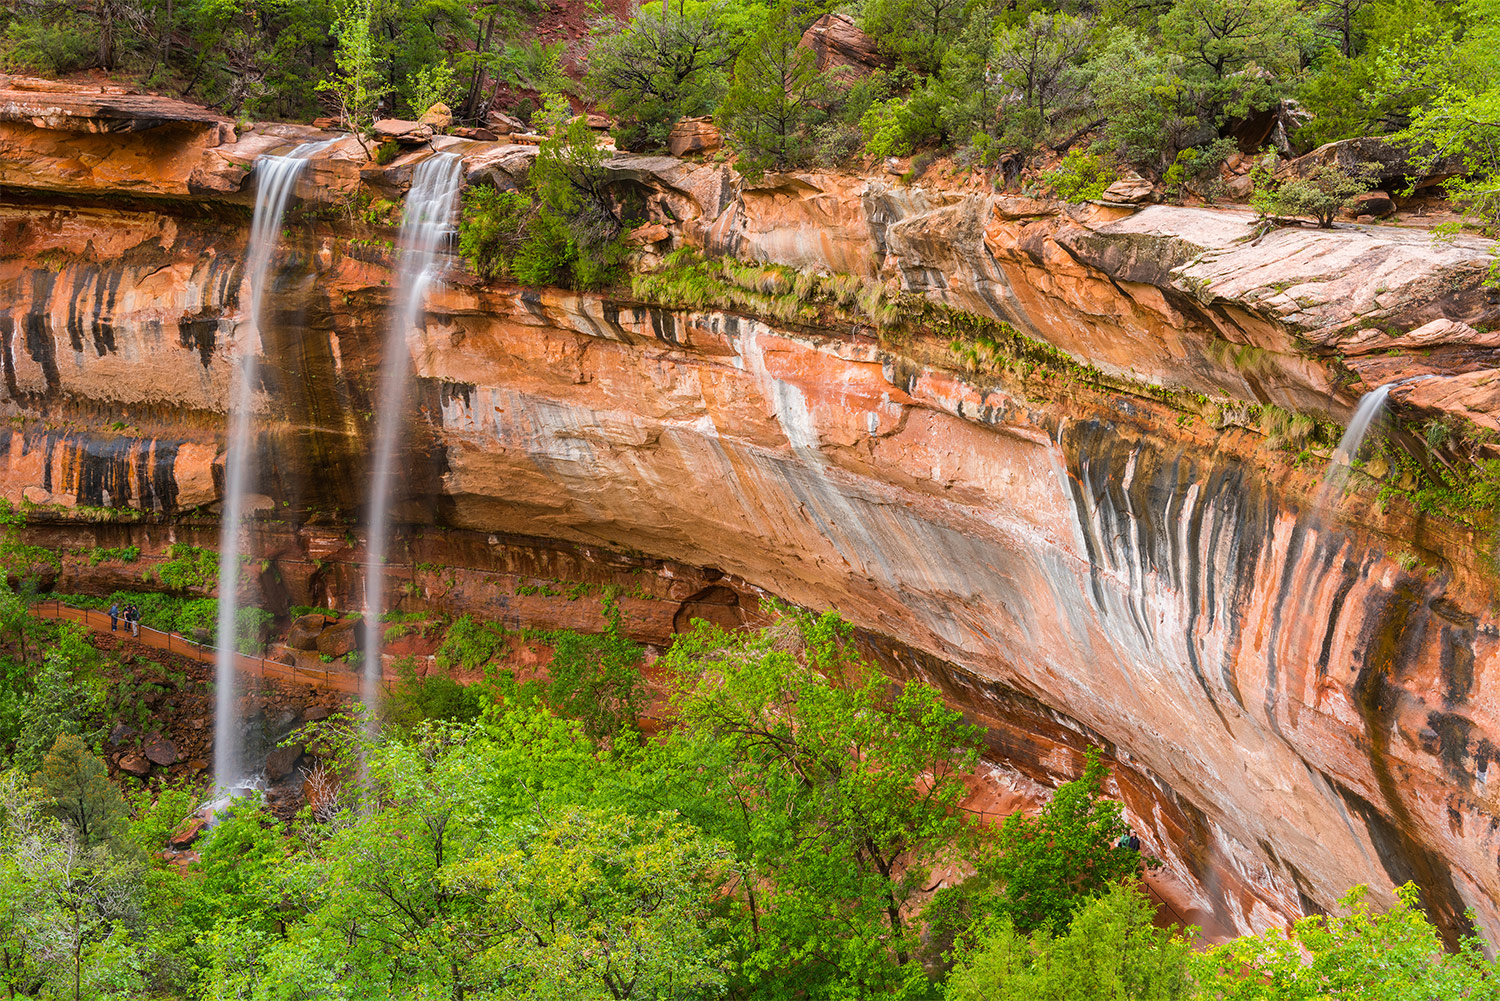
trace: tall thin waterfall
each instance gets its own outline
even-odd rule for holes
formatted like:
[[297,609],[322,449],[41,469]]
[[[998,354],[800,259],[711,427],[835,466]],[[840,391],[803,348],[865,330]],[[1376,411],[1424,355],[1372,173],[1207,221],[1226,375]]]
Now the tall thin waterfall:
[[378,415],[367,523],[367,559],[363,632],[364,668],[361,696],[370,712],[376,710],[382,672],[382,616],[385,606],[385,566],[390,539],[392,490],[396,477],[394,452],[404,424],[409,358],[407,336],[419,322],[427,291],[440,271],[439,248],[453,234],[453,221],[461,183],[460,157],[440,152],[422,161],[416,168],[406,202],[399,243],[398,293],[385,343],[377,404]]
[[284,156],[262,156],[254,165],[257,192],[245,272],[250,289],[249,324],[238,329],[229,405],[230,426],[225,461],[225,488],[219,550],[214,776],[216,789],[224,794],[248,778],[242,771],[239,721],[237,715],[236,661],[243,520],[253,464],[252,411],[257,370],[256,359],[261,347],[265,292],[281,230],[282,216],[308,157],[332,141],[304,144]]
[[1319,506],[1325,506],[1337,500],[1348,478],[1350,469],[1359,452],[1372,425],[1383,412],[1390,392],[1396,387],[1429,378],[1429,375],[1420,375],[1382,385],[1362,396],[1352,419],[1333,454],[1318,494]]

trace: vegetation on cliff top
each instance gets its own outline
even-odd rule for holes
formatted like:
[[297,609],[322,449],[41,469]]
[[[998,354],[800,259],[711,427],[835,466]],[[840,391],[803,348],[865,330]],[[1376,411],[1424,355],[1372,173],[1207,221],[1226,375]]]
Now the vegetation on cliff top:
[[[1000,4],[946,0],[859,0],[843,5],[798,4],[787,0],[684,0],[675,7],[651,1],[627,17],[603,4],[591,7],[582,67],[564,68],[564,42],[533,39],[533,23],[547,11],[530,0],[447,0],[417,6],[388,0],[326,0],[296,4],[211,0],[116,0],[94,4],[24,0],[0,11],[0,67],[60,73],[95,67],[238,114],[291,119],[332,111],[361,127],[380,114],[419,115],[437,101],[452,107],[459,121],[481,123],[492,108],[543,125],[545,95],[569,93],[572,105],[609,109],[621,148],[659,151],[682,118],[712,114],[719,120],[744,172],[813,165],[843,167],[852,156],[950,152],[962,163],[998,168],[1003,184],[1071,149],[1075,152],[1049,177],[1056,190],[1096,191],[1119,171],[1131,169],[1210,199],[1224,194],[1219,167],[1231,154],[1268,148],[1286,156],[1334,139],[1387,136],[1410,152],[1413,173],[1460,174],[1449,190],[1488,220],[1497,214],[1494,104],[1500,100],[1500,9],[1493,0],[1313,0],[1172,0],[1142,5],[1110,0]],[[844,52],[823,67],[802,40],[806,28],[833,12],[868,35],[834,25]]]

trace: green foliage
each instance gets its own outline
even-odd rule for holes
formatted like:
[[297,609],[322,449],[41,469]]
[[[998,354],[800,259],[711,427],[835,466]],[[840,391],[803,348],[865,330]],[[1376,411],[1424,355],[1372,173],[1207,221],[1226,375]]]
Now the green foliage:
[[138,546],[133,545],[125,547],[105,548],[97,547],[91,550],[88,557],[90,565],[96,566],[102,563],[116,561],[128,563],[136,562],[139,558],[141,551]]
[[1201,147],[1181,150],[1163,178],[1169,197],[1180,198],[1185,192],[1192,192],[1210,202],[1219,200],[1224,195],[1224,186],[1219,175],[1220,167],[1229,156],[1236,152],[1238,146],[1233,140],[1220,139]]
[[1298,176],[1278,181],[1264,168],[1257,168],[1255,175],[1255,188],[1250,204],[1265,217],[1312,217],[1323,229],[1331,226],[1338,213],[1351,204],[1354,198],[1372,188],[1373,164],[1366,170],[1348,170],[1332,164],[1323,164],[1304,169]]
[[429,720],[469,723],[479,718],[490,703],[489,693],[479,684],[464,685],[448,676],[440,674],[417,675],[411,658],[403,658],[397,665],[398,679],[387,706],[387,715],[396,726],[412,729]]
[[97,651],[88,643],[83,628],[73,623],[62,623],[49,646],[32,652],[41,656],[39,669],[29,665],[26,659],[8,669],[7,689],[0,704],[0,718],[12,743],[11,764],[29,772],[39,769],[47,752],[62,734],[79,737],[88,745],[97,740],[105,700],[93,679],[100,663]]
[[1190,941],[1153,926],[1156,908],[1139,888],[1121,883],[1083,904],[1067,930],[1055,936],[1045,928],[1026,938],[1005,917],[990,923],[979,933],[974,947],[958,947],[945,990],[946,1001],[1184,1001],[1192,996],[1192,955]]
[[573,121],[567,101],[554,94],[544,117],[551,135],[542,142],[528,179],[527,193],[502,192],[492,188],[473,189],[465,196],[460,227],[460,250],[477,273],[488,279],[508,277],[527,285],[560,285],[584,288],[605,285],[615,280],[624,257],[623,230],[602,164],[605,155],[584,119]]
[[[854,652],[849,627],[832,614],[817,617],[787,611],[774,627],[738,636],[701,622],[679,638],[662,663],[674,675],[672,702],[677,724],[665,742],[644,747],[638,777],[654,800],[670,802],[681,814],[732,843],[744,868],[743,893],[728,913],[741,947],[735,959],[736,979],[765,996],[901,995],[927,983],[915,954],[918,928],[905,912],[938,865],[950,864],[961,824],[955,806],[964,793],[962,777],[976,761],[976,733],[927,686],[911,682],[894,692]],[[788,965],[787,954],[820,958],[816,962]]]
[[811,49],[802,45],[797,6],[790,0],[782,0],[769,14],[763,27],[744,44],[734,65],[734,79],[719,110],[720,117],[740,152],[739,169],[752,179],[768,168],[782,169],[804,164],[811,158],[814,126],[823,113],[819,106],[827,90]]
[[97,33],[88,21],[71,12],[61,11],[38,16],[17,16],[3,24],[4,31],[0,36],[0,70],[7,72],[29,72],[51,77],[69,73],[88,66],[96,55],[98,40]]
[[986,856],[976,865],[976,875],[956,888],[940,892],[941,925],[954,934],[993,917],[1004,917],[1022,936],[1043,929],[1055,934],[1067,929],[1078,906],[1109,891],[1112,886],[1137,878],[1143,863],[1149,867],[1160,864],[1119,843],[1128,830],[1122,818],[1120,803],[1103,798],[1103,785],[1109,773],[1095,748],[1088,750],[1083,775],[1060,786],[1036,818],[1017,813],[1007,816]]
[[373,0],[349,0],[332,29],[338,41],[335,57],[337,73],[318,84],[318,90],[330,94],[338,107],[339,115],[345,126],[363,141],[363,137],[373,123],[375,108],[389,89],[384,80],[381,66],[376,54],[372,36]]
[[489,185],[475,185],[464,190],[459,235],[459,250],[471,268],[483,279],[494,280],[509,276],[512,262],[525,243],[527,227],[536,219],[531,197],[517,191],[501,191]]
[[720,921],[711,916],[715,890],[733,870],[730,848],[666,813],[640,817],[574,809],[542,824],[520,824],[504,839],[449,870],[444,881],[481,896],[486,907],[517,925],[515,933],[533,940],[528,948],[486,950],[484,956],[494,968],[512,966],[527,985],[528,997],[610,1000],[625,997],[686,1000],[720,995],[726,983]]
[[476,622],[470,615],[464,615],[453,622],[434,658],[437,668],[446,671],[461,669],[472,671],[479,669],[507,651],[510,644],[505,631],[495,624]]
[[142,572],[142,579],[147,582],[157,582],[171,590],[181,592],[192,590],[210,590],[217,586],[219,570],[218,554],[214,551],[186,543],[173,543],[167,548],[165,561]]
[[1418,891],[1412,884],[1398,888],[1396,906],[1383,913],[1374,910],[1365,887],[1355,887],[1339,904],[1345,915],[1307,917],[1295,922],[1289,934],[1275,928],[1258,935],[1248,935],[1212,949],[1203,956],[1198,975],[1204,996],[1230,1001],[1310,1001],[1316,998],[1359,998],[1365,1001],[1396,1001],[1409,998],[1466,998],[1475,1000],[1500,998],[1500,984],[1493,965],[1485,959],[1485,944],[1476,936],[1463,937],[1456,952],[1446,952],[1436,930],[1420,908]]
[[1043,182],[1050,186],[1057,197],[1070,202],[1079,202],[1098,199],[1117,177],[1114,169],[1102,158],[1090,152],[1075,150],[1069,153],[1052,169],[1041,175]]
[[1182,78],[1195,92],[1201,118],[1216,125],[1269,107],[1281,99],[1300,64],[1301,52],[1311,35],[1310,25],[1293,0],[1175,0],[1158,24],[1166,47],[1182,59]]
[[570,284],[583,289],[612,282],[625,254],[621,225],[602,165],[606,154],[599,147],[594,134],[583,119],[573,120],[566,100],[555,96],[548,100],[546,114],[550,135],[542,141],[527,180],[539,208],[531,233],[511,265],[519,281],[530,284]]
[[603,17],[595,23],[586,84],[589,92],[599,98],[618,121],[616,136],[621,148],[635,150],[664,150],[671,127],[680,118],[710,114],[725,90],[725,69],[735,62],[737,38],[745,33],[745,21],[755,24],[763,10],[752,2],[731,7],[702,0],[680,0],[676,3],[644,2],[635,16],[623,23],[613,17]]
[[117,850],[111,842],[85,843],[73,827],[48,815],[48,804],[26,785],[18,771],[0,773],[0,898],[6,905],[0,909],[0,987],[10,996],[49,1001],[127,1001],[146,996],[145,972],[153,956],[142,940],[146,928],[139,910],[145,884],[141,866],[132,853]]
[[416,72],[408,76],[405,94],[410,114],[415,118],[419,117],[436,104],[449,105],[455,101],[458,82],[452,67],[446,58],[420,67]]
[[61,560],[57,553],[45,547],[32,545],[25,542],[23,536],[26,520],[25,514],[8,500],[0,498],[0,571],[8,578],[14,578],[25,581],[50,572],[55,573],[61,569]]
[[118,788],[110,781],[104,761],[91,752],[83,740],[75,734],[63,733],[58,736],[42,760],[41,768],[33,780],[54,814],[71,825],[84,845],[107,841],[120,833],[129,814],[129,808]]
[[646,705],[646,691],[640,672],[643,653],[641,647],[624,636],[619,606],[615,595],[607,594],[603,600],[606,623],[605,632],[596,636],[567,631],[552,634],[553,657],[549,667],[550,684],[547,696],[548,702],[560,715],[581,721],[586,734],[596,740],[617,739],[635,730],[638,717]]
[[869,34],[882,41],[884,47],[893,52],[912,68],[920,72],[930,74],[937,72],[952,41],[958,34],[964,23],[967,4],[960,0],[870,0],[864,6],[863,27]]

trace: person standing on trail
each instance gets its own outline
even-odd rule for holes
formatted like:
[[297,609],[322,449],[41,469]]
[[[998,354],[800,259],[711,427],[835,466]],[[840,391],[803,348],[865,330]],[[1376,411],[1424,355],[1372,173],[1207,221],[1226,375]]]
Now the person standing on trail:
[[111,623],[111,632],[117,631],[120,609],[117,602],[110,606],[108,613]]
[[131,631],[132,637],[139,637],[139,631],[140,613],[138,608],[132,604],[127,608],[127,616]]

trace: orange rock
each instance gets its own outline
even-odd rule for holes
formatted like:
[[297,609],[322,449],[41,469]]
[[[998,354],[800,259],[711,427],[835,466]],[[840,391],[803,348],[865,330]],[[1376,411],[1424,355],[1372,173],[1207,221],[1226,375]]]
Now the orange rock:
[[723,143],[722,133],[709,117],[680,119],[673,127],[668,136],[668,146],[673,156],[681,156],[711,152],[722,147]]

